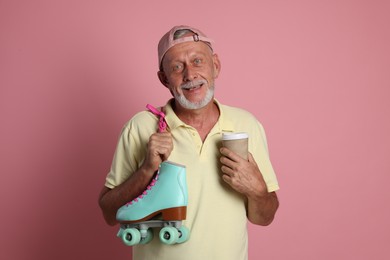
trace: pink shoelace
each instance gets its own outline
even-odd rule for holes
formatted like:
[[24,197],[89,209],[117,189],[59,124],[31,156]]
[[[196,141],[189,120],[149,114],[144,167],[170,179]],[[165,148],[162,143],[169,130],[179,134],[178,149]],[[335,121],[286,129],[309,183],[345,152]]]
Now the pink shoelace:
[[165,114],[161,111],[158,110],[151,105],[147,103],[146,108],[155,115],[159,117],[159,121],[158,125],[159,129],[159,132],[162,132],[166,130],[167,126],[165,119]]
[[155,175],[157,176],[155,176],[147,187],[138,197],[131,201],[126,204],[126,206],[128,206],[132,205],[132,204],[137,202],[145,196],[147,195],[148,191],[150,191],[156,183],[158,179],[158,174]]
[[[158,125],[159,129],[159,132],[163,132],[166,130],[167,126],[165,119],[165,114],[161,111],[157,110],[156,108],[149,104],[147,104],[146,108],[151,112],[157,116],[159,117],[159,121]],[[126,204],[126,206],[132,205],[133,203],[137,202],[149,193],[147,192],[150,191],[156,183],[158,179],[158,175],[157,173],[145,190],[136,198]]]

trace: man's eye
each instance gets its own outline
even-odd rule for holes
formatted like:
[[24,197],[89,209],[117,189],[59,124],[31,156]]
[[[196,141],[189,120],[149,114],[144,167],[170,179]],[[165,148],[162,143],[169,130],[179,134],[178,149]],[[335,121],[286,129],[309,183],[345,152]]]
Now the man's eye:
[[182,69],[182,65],[181,65],[177,64],[179,65],[174,65],[173,68],[174,71],[181,71]]
[[202,63],[202,60],[200,59],[196,59],[195,58],[194,63],[198,65]]

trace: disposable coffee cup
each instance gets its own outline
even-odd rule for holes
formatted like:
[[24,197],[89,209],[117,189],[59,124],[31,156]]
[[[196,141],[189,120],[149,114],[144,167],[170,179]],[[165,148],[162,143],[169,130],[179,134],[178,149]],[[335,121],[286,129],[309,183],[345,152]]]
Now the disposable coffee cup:
[[230,150],[234,152],[246,160],[248,160],[248,140],[249,136],[248,133],[242,132],[238,132],[234,133],[223,133],[222,136],[222,145]]

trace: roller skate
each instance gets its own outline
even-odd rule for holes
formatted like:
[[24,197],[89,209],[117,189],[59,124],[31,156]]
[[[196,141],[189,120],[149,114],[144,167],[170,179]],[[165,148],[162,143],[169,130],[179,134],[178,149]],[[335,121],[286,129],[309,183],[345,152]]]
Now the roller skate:
[[188,202],[188,198],[186,178],[186,167],[172,162],[166,161],[161,163],[158,171],[145,191],[138,197],[120,208],[117,212],[116,218],[120,224],[120,229],[117,235],[122,240],[125,245],[131,246],[139,244],[148,244],[153,238],[153,228],[160,228],[159,235],[160,241],[165,244],[183,243],[189,239],[189,231],[186,227],[182,225],[182,220],[186,220],[186,211]]

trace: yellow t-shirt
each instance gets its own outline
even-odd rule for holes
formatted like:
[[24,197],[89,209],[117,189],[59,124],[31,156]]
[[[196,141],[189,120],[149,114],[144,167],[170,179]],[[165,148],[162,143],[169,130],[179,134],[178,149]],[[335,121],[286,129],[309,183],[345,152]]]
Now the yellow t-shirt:
[[[133,260],[151,260],[155,259],[164,260],[213,260],[217,259],[230,260],[244,260],[248,258],[247,253],[248,245],[246,212],[244,198],[222,181],[219,160],[220,156],[221,138],[223,132],[247,132],[249,136],[249,150],[253,155],[261,171],[269,192],[279,190],[278,182],[269,158],[265,133],[262,126],[253,115],[244,110],[223,105],[216,101],[220,111],[220,116],[217,123],[212,129],[203,143],[196,130],[192,127],[183,123],[175,114],[169,101],[164,109],[169,130],[172,134],[174,148],[168,160],[186,165],[188,192],[187,218],[183,223],[190,231],[190,239],[183,244],[167,245],[160,243],[157,231],[155,237],[149,244],[133,246]],[[150,112],[144,111],[135,115],[124,127],[118,143],[111,170],[107,176],[105,185],[109,188],[114,188],[124,181],[139,168],[143,161],[146,153],[146,145],[151,134],[157,131],[158,118]]]

